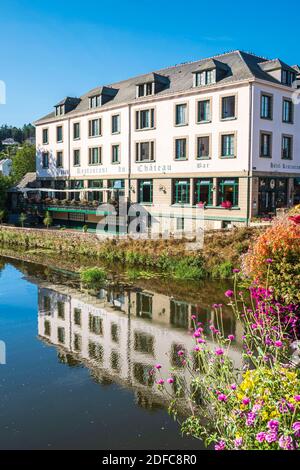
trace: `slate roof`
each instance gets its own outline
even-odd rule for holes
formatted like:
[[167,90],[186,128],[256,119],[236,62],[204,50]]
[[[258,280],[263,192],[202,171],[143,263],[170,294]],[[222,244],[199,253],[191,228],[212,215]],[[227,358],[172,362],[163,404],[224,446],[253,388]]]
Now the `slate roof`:
[[[157,92],[155,96],[164,96],[179,92],[187,91],[193,88],[193,73],[204,69],[214,64],[218,65],[229,71],[217,84],[224,84],[250,80],[257,78],[274,83],[280,83],[263,69],[265,64],[272,62],[264,58],[248,53],[237,50],[235,51],[209,58],[177,65],[135,77],[126,80],[92,89],[82,96],[76,108],[66,114],[67,117],[74,117],[83,113],[89,111],[89,97],[97,94],[101,94],[102,90],[107,87],[118,90],[115,96],[108,102],[102,105],[99,110],[110,108],[112,106],[125,104],[137,100],[143,100],[143,98],[136,98],[136,85],[142,83],[146,83],[149,79],[154,78],[168,81],[168,85]],[[54,111],[35,122],[36,125],[53,120],[62,120],[61,116],[56,117]]]

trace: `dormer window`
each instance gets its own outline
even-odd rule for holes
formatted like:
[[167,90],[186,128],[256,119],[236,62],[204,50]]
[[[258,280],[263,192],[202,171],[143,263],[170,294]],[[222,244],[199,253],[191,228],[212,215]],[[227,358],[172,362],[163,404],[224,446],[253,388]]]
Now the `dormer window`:
[[137,87],[137,97],[142,97],[152,95],[154,94],[154,82],[149,83],[139,84]]
[[194,85],[195,87],[208,85],[216,83],[216,69],[211,69],[213,70],[208,70],[200,72],[196,72],[194,75]]
[[101,106],[101,95],[96,95],[89,98],[89,105],[90,109],[92,109],[97,108]]
[[295,80],[295,73],[288,70],[282,69],[282,84],[289,86],[292,86],[292,84]]
[[57,106],[56,107],[56,116],[60,116],[65,114],[65,106],[63,105],[59,105]]

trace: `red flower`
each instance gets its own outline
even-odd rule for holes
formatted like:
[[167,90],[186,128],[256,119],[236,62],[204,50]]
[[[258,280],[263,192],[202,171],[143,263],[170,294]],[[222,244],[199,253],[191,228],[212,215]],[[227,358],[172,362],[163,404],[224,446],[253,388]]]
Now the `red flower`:
[[300,215],[296,215],[294,216],[290,216],[289,219],[290,220],[294,222],[296,224],[300,224]]

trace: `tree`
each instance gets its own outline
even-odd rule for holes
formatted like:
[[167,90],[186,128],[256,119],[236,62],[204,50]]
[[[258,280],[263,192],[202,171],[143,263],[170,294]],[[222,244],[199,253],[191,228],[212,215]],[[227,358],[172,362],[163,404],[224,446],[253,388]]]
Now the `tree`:
[[19,149],[13,158],[12,165],[12,172],[13,178],[15,182],[19,182],[24,177],[26,173],[31,172],[36,172],[36,151],[35,146],[31,145],[23,145],[25,146]]
[[4,176],[1,173],[0,175],[0,209],[4,209],[6,204],[7,197],[7,193],[8,189],[12,186],[12,181],[10,177]]
[[27,215],[26,214],[22,212],[19,217],[19,221],[22,227],[23,228],[24,228],[24,224],[27,219]]
[[52,225],[53,220],[49,212],[47,210],[45,217],[43,221],[44,225],[48,228]]
[[1,225],[5,217],[6,213],[7,212],[3,209],[0,209],[0,223]]

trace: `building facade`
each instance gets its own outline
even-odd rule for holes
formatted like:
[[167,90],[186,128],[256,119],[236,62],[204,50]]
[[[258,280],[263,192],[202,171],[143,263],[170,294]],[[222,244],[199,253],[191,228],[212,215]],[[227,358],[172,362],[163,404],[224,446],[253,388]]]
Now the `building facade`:
[[278,59],[268,60],[240,51],[236,51],[208,59],[176,66],[107,86],[94,89],[79,98],[66,98],[55,106],[55,111],[36,122],[37,160],[37,176],[47,198],[46,204],[58,221],[96,226],[102,215],[96,215],[96,206],[123,195],[131,203],[139,203],[149,215],[150,225],[154,220],[172,219],[174,232],[188,229],[202,207],[206,226],[210,228],[220,228],[230,223],[234,225],[247,224],[253,217],[275,215],[277,208],[290,206],[300,200],[300,110],[294,99],[299,68],[289,66]]

